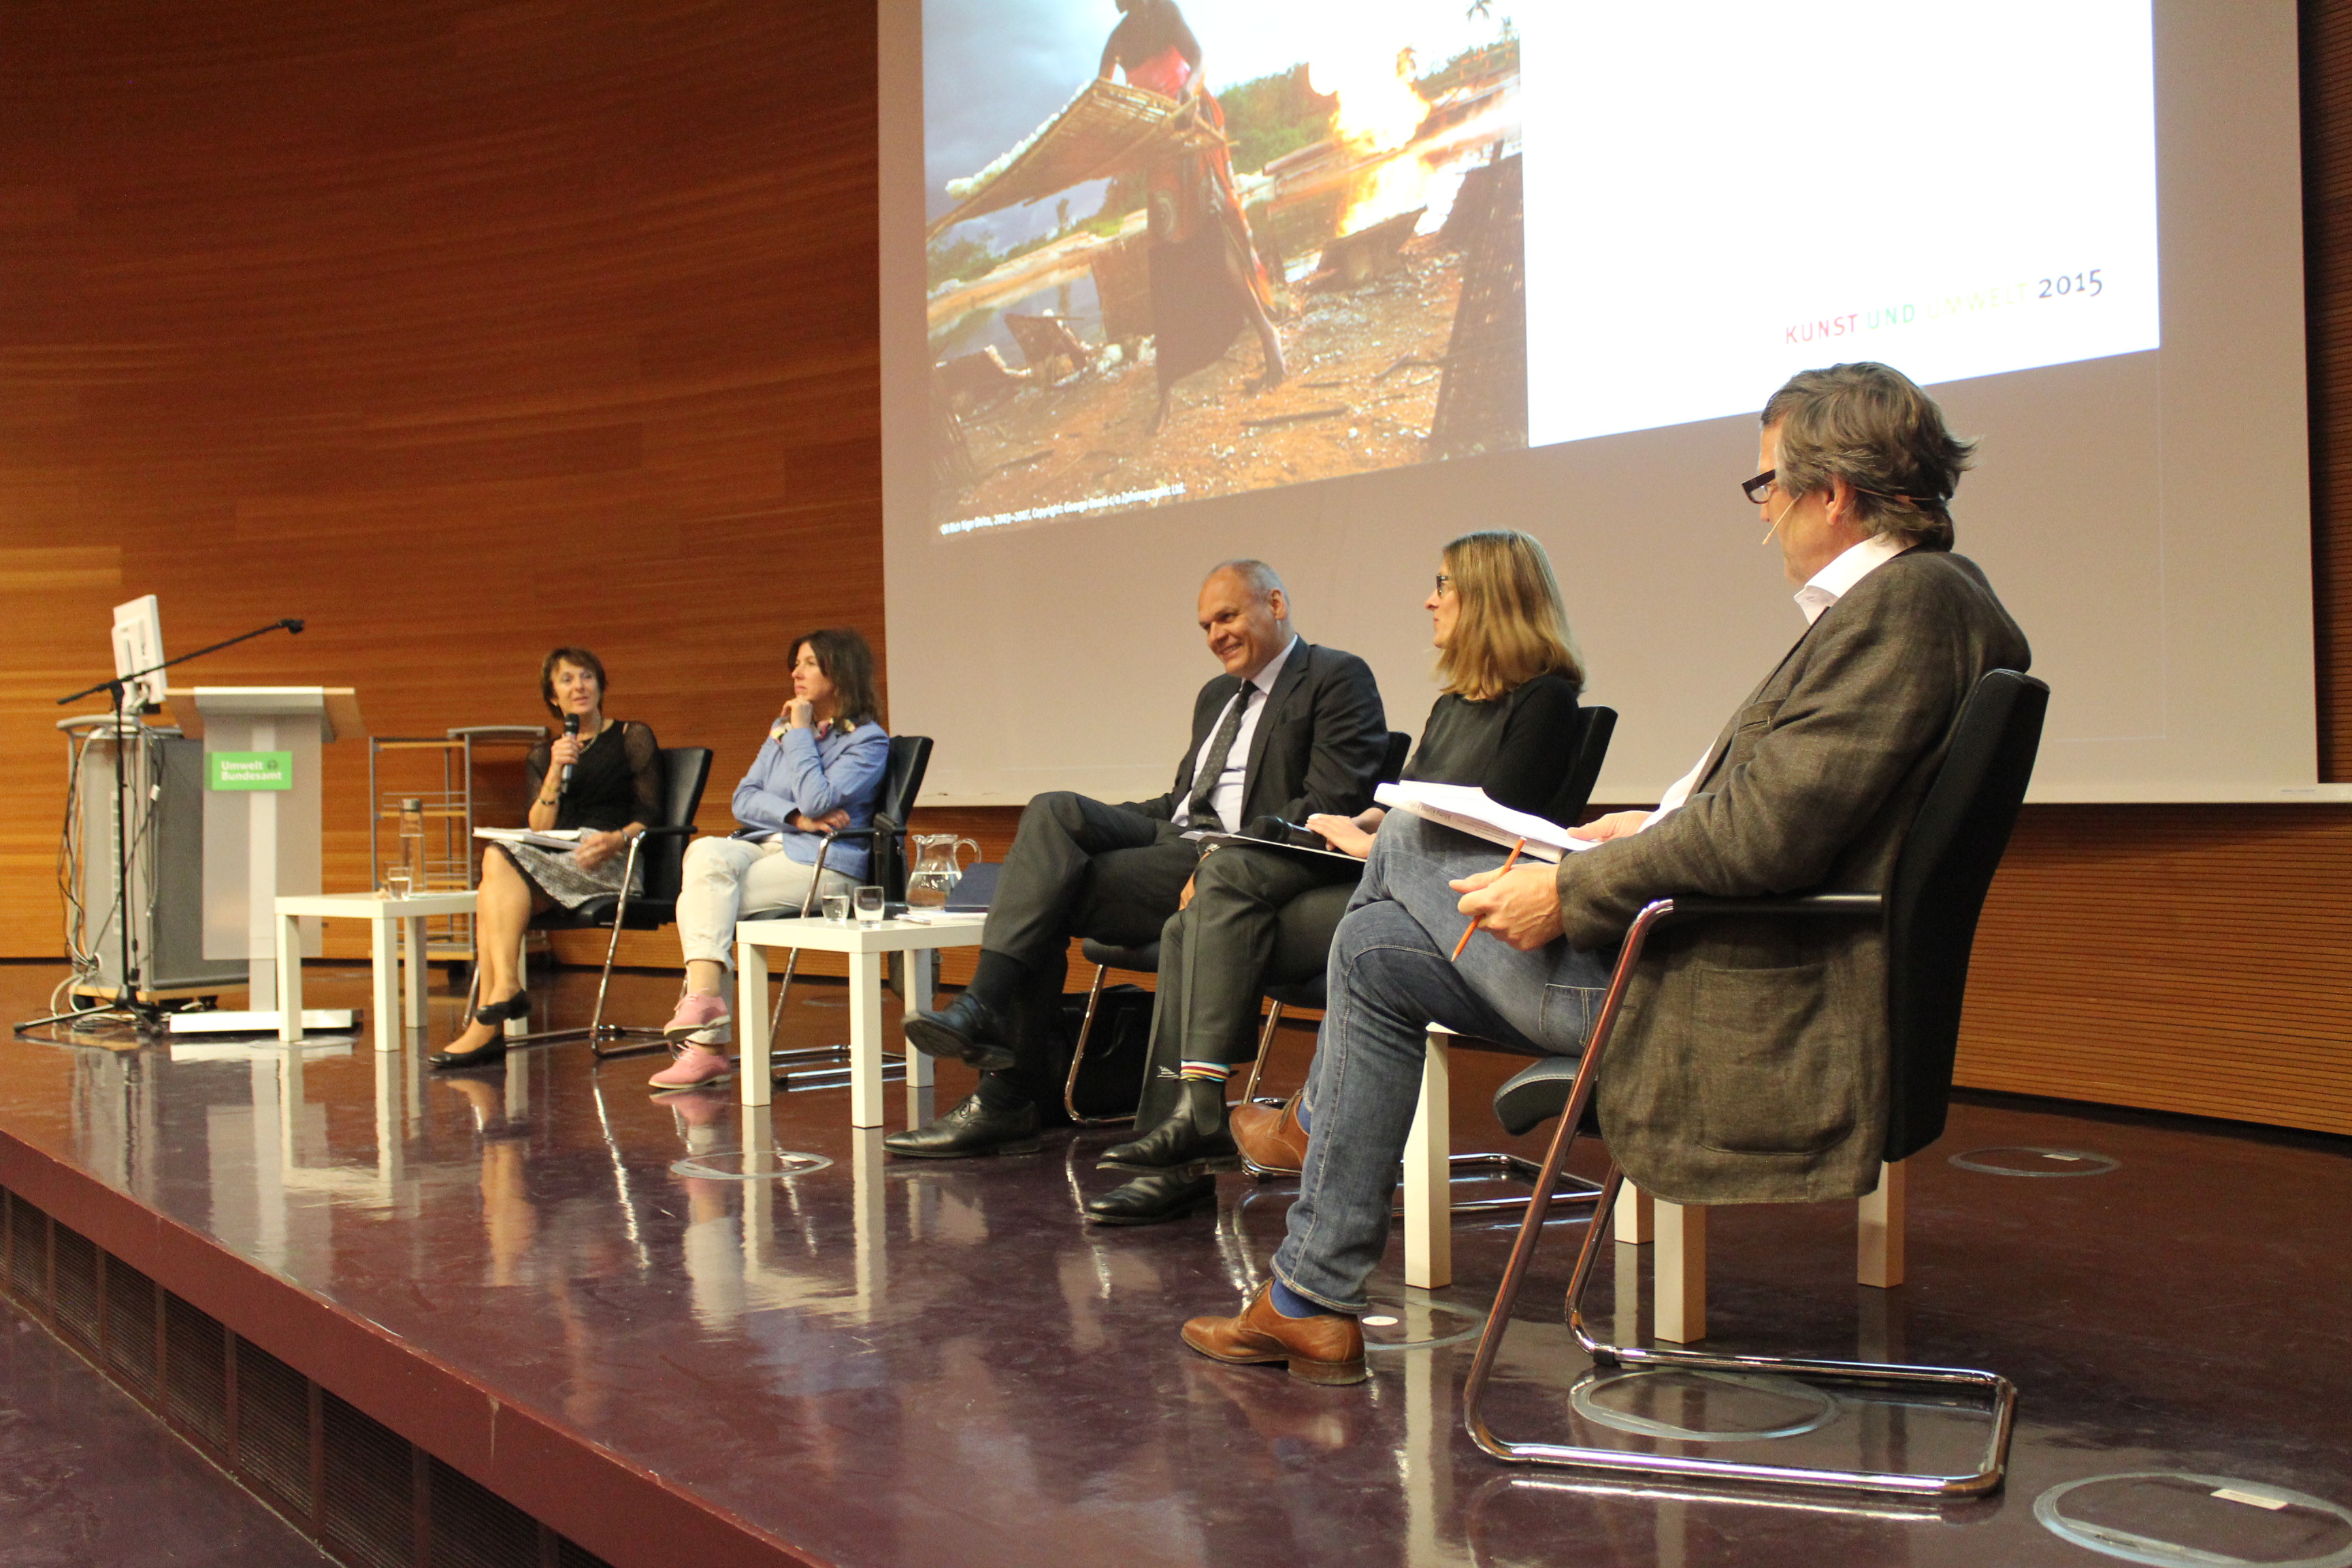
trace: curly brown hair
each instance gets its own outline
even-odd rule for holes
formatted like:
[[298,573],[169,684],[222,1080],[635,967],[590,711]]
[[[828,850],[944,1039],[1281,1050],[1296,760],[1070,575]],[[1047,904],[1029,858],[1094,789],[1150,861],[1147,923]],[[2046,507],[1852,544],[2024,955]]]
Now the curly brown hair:
[[788,649],[787,669],[796,663],[803,646],[814,650],[819,668],[835,688],[832,719],[845,731],[861,723],[880,722],[875,656],[866,638],[855,628],[836,627],[814,630],[795,637]]

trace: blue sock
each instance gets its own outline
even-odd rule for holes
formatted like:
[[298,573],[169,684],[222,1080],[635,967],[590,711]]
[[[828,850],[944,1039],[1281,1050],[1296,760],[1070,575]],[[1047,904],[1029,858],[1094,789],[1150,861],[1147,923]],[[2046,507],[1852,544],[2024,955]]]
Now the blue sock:
[[1312,1132],[1309,1107],[1303,1090],[1298,1100],[1296,1113],[1296,1119],[1302,1131],[1311,1136]]
[[1315,1301],[1298,1295],[1283,1283],[1278,1277],[1271,1282],[1270,1297],[1276,1310],[1284,1318],[1299,1319],[1329,1314],[1331,1310]]

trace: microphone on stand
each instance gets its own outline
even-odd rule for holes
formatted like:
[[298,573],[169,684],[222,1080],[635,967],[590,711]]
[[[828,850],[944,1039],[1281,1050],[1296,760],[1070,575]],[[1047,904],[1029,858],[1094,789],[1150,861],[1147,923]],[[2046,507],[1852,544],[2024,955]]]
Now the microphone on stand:
[[292,634],[301,634],[305,628],[305,621],[300,618],[287,618],[279,621],[277,625]]
[[[567,738],[577,738],[582,723],[578,714],[572,713],[565,716],[563,721],[563,730]],[[558,795],[567,795],[572,780],[573,764],[566,762],[562,770]]]

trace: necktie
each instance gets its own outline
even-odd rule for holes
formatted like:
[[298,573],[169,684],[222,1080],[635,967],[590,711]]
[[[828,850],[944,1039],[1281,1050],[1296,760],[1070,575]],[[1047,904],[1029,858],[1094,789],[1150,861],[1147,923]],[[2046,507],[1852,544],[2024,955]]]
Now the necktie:
[[1197,774],[1187,802],[1187,823],[1191,827],[1202,827],[1213,822],[1223,826],[1213,808],[1213,799],[1228,761],[1255,687],[1245,681],[1228,708],[1212,741],[1205,761]]

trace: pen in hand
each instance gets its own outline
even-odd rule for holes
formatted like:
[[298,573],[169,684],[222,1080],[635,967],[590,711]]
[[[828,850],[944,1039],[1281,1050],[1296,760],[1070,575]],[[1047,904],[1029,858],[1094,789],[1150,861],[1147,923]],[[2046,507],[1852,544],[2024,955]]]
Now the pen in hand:
[[[1477,927],[1475,919],[1462,934],[1448,962],[1457,962]],[[1498,878],[1511,870],[1524,847],[1526,840],[1522,837],[1517,841],[1497,874]]]

